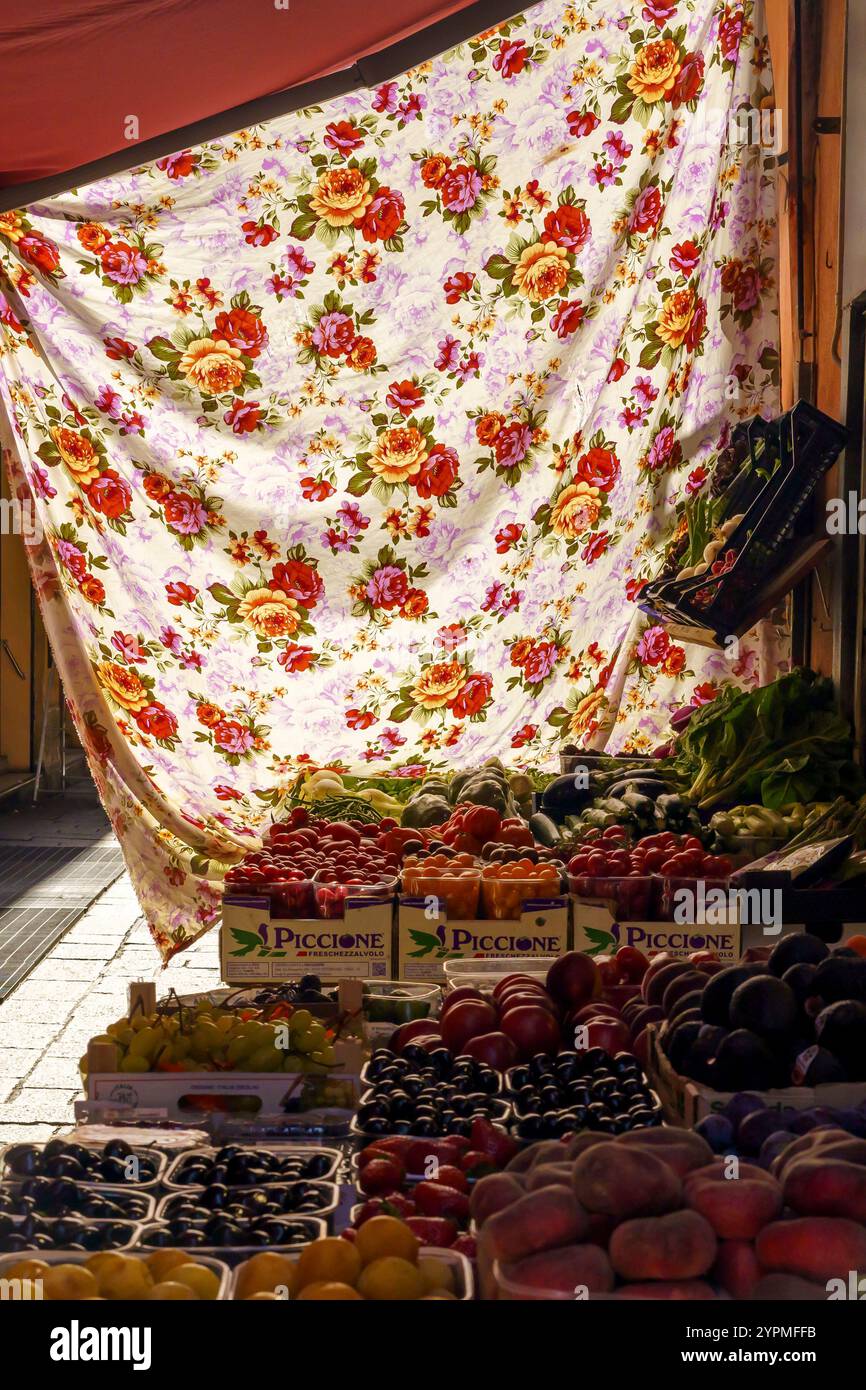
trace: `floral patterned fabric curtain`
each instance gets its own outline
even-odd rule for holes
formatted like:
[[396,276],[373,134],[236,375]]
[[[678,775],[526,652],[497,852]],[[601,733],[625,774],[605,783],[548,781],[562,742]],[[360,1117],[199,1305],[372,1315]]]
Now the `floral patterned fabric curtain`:
[[772,89],[760,12],[747,0],[547,1],[404,76],[2,216],[2,396],[10,426],[5,453],[20,497],[34,508],[29,547],[36,586],[77,725],[164,958],[182,948],[216,920],[222,870],[260,832],[307,761],[379,773],[472,763],[489,756],[551,766],[562,741],[644,749],[664,740],[672,708],[712,697],[721,681],[771,679],[785,654],[775,632],[741,645],[738,658],[679,645],[636,608],[642,585],[658,568],[684,498],[704,485],[713,453],[735,419],[776,411],[774,176],[756,144],[724,135],[729,112],[754,111]]

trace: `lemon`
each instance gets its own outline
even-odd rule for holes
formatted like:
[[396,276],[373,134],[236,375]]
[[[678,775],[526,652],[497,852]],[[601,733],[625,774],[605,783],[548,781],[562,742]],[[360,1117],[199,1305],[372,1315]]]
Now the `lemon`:
[[455,1283],[453,1269],[446,1261],[427,1256],[419,1258],[417,1266],[423,1282],[426,1293],[455,1292]]
[[146,1256],[144,1261],[156,1283],[162,1282],[173,1268],[187,1264],[191,1261],[189,1255],[185,1252],[173,1249],[160,1249]]
[[387,1256],[373,1261],[364,1268],[356,1286],[364,1298],[377,1301],[412,1301],[420,1299],[426,1292],[422,1276],[415,1264],[396,1256]]
[[43,1283],[43,1295],[46,1300],[62,1301],[67,1300],[79,1301],[95,1295],[100,1291],[95,1275],[82,1265],[72,1264],[57,1264],[49,1266],[40,1276]]
[[192,1262],[188,1262],[171,1270],[171,1279],[190,1288],[194,1295],[200,1300],[216,1300],[219,1291],[220,1280],[217,1274],[208,1267]]
[[[240,1299],[247,1299],[264,1294],[272,1295],[279,1289],[281,1297],[290,1297],[295,1290],[297,1277],[297,1267],[295,1263],[284,1256],[273,1252],[262,1251],[244,1262],[238,1269],[236,1295]],[[282,1294],[284,1288],[286,1293]]]
[[338,1301],[361,1300],[362,1296],[355,1288],[348,1284],[336,1281],[322,1281],[307,1284],[298,1295],[298,1300],[313,1301]]
[[173,1281],[165,1281],[152,1287],[145,1296],[147,1300],[164,1301],[197,1301],[197,1296],[187,1284]]
[[121,1264],[111,1264],[98,1275],[98,1291],[105,1297],[111,1300],[138,1300],[146,1298],[154,1284],[152,1273],[143,1259],[127,1256],[121,1256]]
[[405,1222],[391,1216],[373,1216],[358,1229],[354,1244],[363,1266],[384,1257],[393,1256],[414,1264],[417,1260],[420,1242]]
[[361,1270],[361,1259],[355,1245],[342,1237],[323,1237],[303,1248],[296,1267],[297,1275],[296,1288],[300,1290],[310,1283],[325,1282],[338,1282],[352,1285],[356,1283]]

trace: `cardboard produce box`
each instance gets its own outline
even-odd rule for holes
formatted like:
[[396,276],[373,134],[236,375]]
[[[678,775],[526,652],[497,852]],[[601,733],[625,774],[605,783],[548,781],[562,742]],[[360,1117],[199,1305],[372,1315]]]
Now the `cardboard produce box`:
[[274,980],[296,979],[307,974],[317,974],[326,982],[344,978],[367,979],[391,979],[394,899],[348,898],[343,918],[292,919],[271,917],[269,900],[264,897],[228,896],[224,898],[220,938],[220,956],[222,979],[231,986]]
[[[658,1094],[669,1122],[691,1128],[701,1119],[725,1107],[735,1093],[716,1091],[676,1073],[660,1047],[657,1027],[651,1024],[649,1028],[649,1060],[648,1073],[651,1086]],[[847,1108],[859,1105],[866,1097],[866,1083],[835,1083],[815,1087],[795,1086],[759,1092],[768,1108],[780,1110],[787,1108],[802,1110],[820,1106]]]
[[470,919],[449,919],[445,910],[432,915],[425,897],[401,897],[398,908],[397,945],[397,974],[404,980],[445,980],[444,964],[446,960],[514,957],[559,956],[570,947],[569,903],[566,895],[554,898],[536,899],[527,902],[520,918],[516,920]]

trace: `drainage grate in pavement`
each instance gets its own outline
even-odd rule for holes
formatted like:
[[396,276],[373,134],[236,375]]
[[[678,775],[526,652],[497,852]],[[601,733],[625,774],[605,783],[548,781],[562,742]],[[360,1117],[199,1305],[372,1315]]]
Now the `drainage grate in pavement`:
[[123,872],[124,865],[120,849],[110,844],[86,849],[64,846],[7,845],[0,845],[0,999],[8,995],[47,953],[58,939],[86,910],[93,900]]

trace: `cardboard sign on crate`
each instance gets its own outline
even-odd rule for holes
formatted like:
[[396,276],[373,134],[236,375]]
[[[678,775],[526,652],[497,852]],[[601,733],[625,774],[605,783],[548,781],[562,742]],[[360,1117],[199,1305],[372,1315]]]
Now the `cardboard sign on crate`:
[[[807,931],[807,925],[801,922],[780,922],[769,925],[748,920],[750,903],[747,898],[743,900],[743,917],[736,904],[728,914],[729,921],[715,922],[709,913],[707,922],[681,923],[669,921],[618,921],[614,904],[604,899],[585,899],[572,896],[573,948],[593,956],[614,954],[621,946],[632,946],[650,956],[662,951],[675,958],[686,958],[698,950],[713,950],[724,964],[735,964],[746,950],[764,947],[771,949],[783,934]],[[842,944],[851,937],[866,932],[863,923],[840,923],[840,933],[833,945]]]
[[[648,1073],[651,1086],[658,1094],[670,1122],[691,1128],[701,1119],[724,1108],[733,1097],[734,1093],[716,1091],[682,1076],[675,1071],[659,1045],[658,1029],[653,1023],[648,1026],[649,1042],[649,1062]],[[822,1106],[837,1108],[857,1107],[866,1097],[866,1083],[851,1083],[822,1084],[816,1087],[794,1086],[760,1092],[767,1107],[776,1110],[791,1109],[802,1110]]]
[[622,946],[634,946],[648,956],[663,951],[676,958],[689,956],[695,950],[714,949],[721,960],[732,964],[738,960],[741,953],[741,928],[738,921],[722,925],[680,924],[668,921],[617,921],[613,904],[604,899],[583,899],[573,896],[572,904],[574,949],[593,956],[613,954]]
[[406,896],[399,900],[397,938],[397,971],[401,980],[445,980],[444,964],[446,960],[464,958],[558,956],[569,949],[569,904],[566,896],[527,901],[519,920],[467,919],[449,919],[445,910],[431,914],[428,898]]
[[316,974],[325,980],[391,978],[393,919],[393,899],[347,898],[344,917],[306,919],[272,918],[267,897],[227,896],[223,901],[220,946],[222,980],[231,986],[273,980],[297,979],[306,974]]
[[87,1099],[107,1110],[115,1106],[120,1114],[131,1111],[138,1115],[193,1123],[203,1115],[216,1112],[267,1115],[353,1112],[360,1096],[360,1072],[365,1053],[361,1044],[351,1039],[339,1039],[334,1043],[338,1063],[325,1074],[308,1072],[252,1072],[217,1071],[199,1072],[91,1073],[87,1079]]

